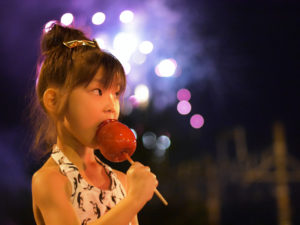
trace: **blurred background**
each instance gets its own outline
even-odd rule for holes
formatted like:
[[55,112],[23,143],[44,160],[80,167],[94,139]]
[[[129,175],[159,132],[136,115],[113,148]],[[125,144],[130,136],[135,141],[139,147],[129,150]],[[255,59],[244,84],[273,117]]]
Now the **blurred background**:
[[[31,201],[31,175],[42,165],[30,152],[30,125],[26,111],[35,82],[36,63],[39,52],[39,39],[43,29],[47,29],[54,20],[83,29],[91,38],[95,38],[102,49],[112,52],[123,64],[127,74],[128,85],[124,98],[120,120],[132,128],[137,137],[138,147],[132,158],[150,166],[159,179],[159,190],[170,203],[166,208],[155,196],[139,214],[140,225],[152,224],[263,225],[283,225],[300,224],[300,199],[299,76],[299,52],[300,2],[295,0],[228,0],[224,1],[186,0],[118,0],[114,1],[102,0],[26,0],[3,0],[0,4],[0,58],[1,127],[0,132],[0,169],[1,225],[34,224]],[[113,167],[125,171],[129,168],[129,162],[117,163],[106,162]]]

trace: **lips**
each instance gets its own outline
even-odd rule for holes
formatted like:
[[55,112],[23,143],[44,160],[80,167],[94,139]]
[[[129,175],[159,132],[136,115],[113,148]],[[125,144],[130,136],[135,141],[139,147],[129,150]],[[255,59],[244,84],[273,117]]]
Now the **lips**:
[[105,120],[99,124],[98,129],[99,130],[104,126],[109,123],[114,121],[118,121],[115,119],[107,119]]

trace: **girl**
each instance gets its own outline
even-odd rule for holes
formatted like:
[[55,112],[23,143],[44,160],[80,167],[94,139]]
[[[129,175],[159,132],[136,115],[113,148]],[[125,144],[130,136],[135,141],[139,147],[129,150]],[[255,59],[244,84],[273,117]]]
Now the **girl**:
[[51,149],[44,147],[45,153],[51,153],[50,157],[40,169],[33,175],[32,182],[33,211],[37,225],[78,225],[83,224],[96,225],[119,225],[138,224],[136,215],[151,198],[158,183],[154,174],[151,173],[149,168],[135,162],[129,169],[126,174],[112,169],[97,158],[93,152],[97,147],[95,135],[98,127],[101,122],[108,119],[117,119],[120,111],[119,99],[125,89],[126,81],[124,71],[119,61],[110,54],[100,50],[96,42],[90,40],[79,30],[55,24],[49,32],[43,34],[41,42],[41,52],[42,60],[36,86],[36,99],[40,116],[36,117],[36,124],[38,128],[35,141],[36,145],[45,144]]

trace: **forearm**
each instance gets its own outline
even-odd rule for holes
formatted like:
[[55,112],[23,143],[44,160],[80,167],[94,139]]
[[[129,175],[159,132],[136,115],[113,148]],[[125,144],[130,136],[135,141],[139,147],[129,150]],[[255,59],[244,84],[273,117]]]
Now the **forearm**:
[[108,212],[102,216],[101,217],[101,218],[90,223],[88,224],[91,225],[127,225],[132,221],[143,206],[144,205],[140,203],[135,199],[128,196],[122,200],[114,207]]

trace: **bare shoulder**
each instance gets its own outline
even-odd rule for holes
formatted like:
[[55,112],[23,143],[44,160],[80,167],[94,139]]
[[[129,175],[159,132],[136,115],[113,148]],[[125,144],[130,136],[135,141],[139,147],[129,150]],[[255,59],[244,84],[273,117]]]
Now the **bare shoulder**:
[[121,182],[124,188],[127,190],[127,178],[126,174],[120,171],[113,169],[113,171],[117,176],[117,177]]
[[59,170],[59,168],[57,164],[50,158],[37,172],[35,172],[32,178],[32,189],[33,199],[35,203],[39,204],[40,201],[44,202],[46,200],[53,199],[54,195],[58,194],[58,190],[61,190],[66,194],[70,191],[69,184],[67,177],[62,174]]
[[34,173],[32,179],[32,183],[33,187],[40,187],[47,186],[51,184],[55,181],[55,182],[65,180],[66,177],[62,174],[61,173],[58,166],[50,157],[46,162],[39,170]]
[[57,164],[50,158],[44,165],[44,166],[33,175],[32,182],[32,191],[33,209],[35,220],[37,225],[52,224],[80,224],[78,217],[75,212],[70,200],[71,192],[71,184],[66,176],[61,173]]

